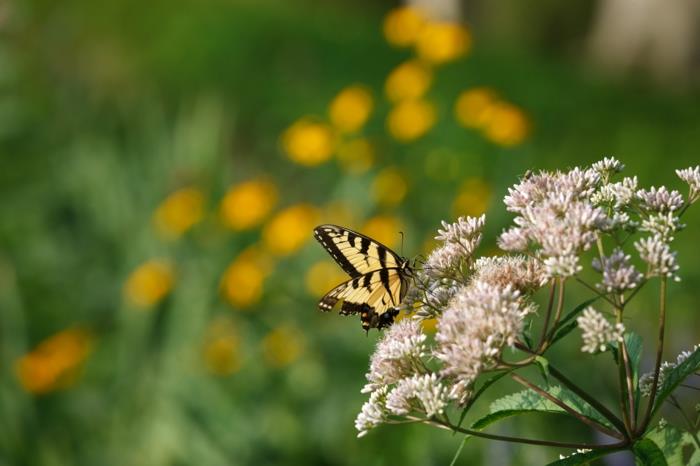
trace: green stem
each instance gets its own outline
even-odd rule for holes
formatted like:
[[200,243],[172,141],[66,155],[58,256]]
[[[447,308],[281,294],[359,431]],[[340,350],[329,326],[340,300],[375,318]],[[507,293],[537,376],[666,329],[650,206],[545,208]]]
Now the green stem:
[[658,338],[656,361],[652,386],[643,422],[639,431],[644,432],[647,428],[651,420],[654,405],[657,392],[660,369],[662,361],[664,340],[665,328],[666,302],[667,277],[661,277],[660,294],[659,330]]
[[556,281],[553,281],[551,286],[550,291],[549,299],[543,327],[542,333],[538,347],[538,353],[543,347],[547,339],[547,333],[552,310],[553,309],[554,301],[556,286]]
[[426,419],[423,422],[437,427],[473,436],[494,440],[543,446],[548,446],[566,448],[577,448],[611,450],[624,448],[630,444],[626,441],[611,444],[595,444],[577,443],[553,441],[515,437],[490,434],[478,431],[463,428],[447,424],[439,420],[435,419],[430,420]]

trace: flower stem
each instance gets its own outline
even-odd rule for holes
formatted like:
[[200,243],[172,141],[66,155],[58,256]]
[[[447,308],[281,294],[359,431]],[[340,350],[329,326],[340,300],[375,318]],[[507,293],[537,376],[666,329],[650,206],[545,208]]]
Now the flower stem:
[[517,382],[530,389],[536,392],[541,396],[552,402],[577,419],[581,422],[609,436],[620,439],[625,438],[620,433],[604,426],[588,418],[569,406],[565,403],[531,382],[517,374],[511,372],[511,377]]
[[547,339],[547,335],[549,323],[553,307],[556,288],[556,281],[553,281],[551,285],[550,292],[547,309],[545,317],[544,322],[541,338],[538,347],[538,353],[543,347]]
[[424,423],[432,425],[436,427],[459,432],[468,435],[494,440],[535,445],[568,448],[602,449],[609,450],[622,449],[629,445],[628,441],[623,441],[612,444],[595,444],[577,443],[553,441],[506,436],[491,434],[459,427],[448,424],[436,419],[429,420],[425,419]]
[[666,295],[667,281],[666,277],[661,277],[660,294],[659,328],[657,347],[657,353],[652,386],[643,422],[640,427],[640,431],[644,432],[647,428],[650,422],[657,392],[660,369],[663,354],[663,350],[665,327],[666,301]]

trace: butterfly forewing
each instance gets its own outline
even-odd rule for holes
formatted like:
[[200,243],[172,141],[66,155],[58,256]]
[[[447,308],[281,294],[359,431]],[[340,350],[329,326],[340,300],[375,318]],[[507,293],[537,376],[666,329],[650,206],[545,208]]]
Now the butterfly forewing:
[[320,300],[319,308],[324,311],[330,311],[339,301],[343,301],[340,312],[342,315],[360,314],[363,328],[380,328],[390,326],[398,312],[397,308],[408,289],[410,269],[405,261],[384,245],[361,234],[335,225],[321,225],[314,230],[314,235],[336,261],[352,278],[333,289]]

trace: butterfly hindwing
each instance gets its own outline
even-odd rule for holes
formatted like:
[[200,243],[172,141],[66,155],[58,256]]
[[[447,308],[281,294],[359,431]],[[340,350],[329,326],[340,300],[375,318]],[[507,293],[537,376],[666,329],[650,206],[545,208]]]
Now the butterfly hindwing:
[[324,296],[319,303],[319,308],[324,311],[330,311],[339,301],[343,301],[340,311],[342,315],[360,314],[363,329],[376,328],[380,329],[391,325],[398,312],[398,307],[408,290],[410,269],[407,262],[384,245],[357,232],[333,225],[321,225],[314,230],[315,236],[337,262],[352,278],[336,287]]

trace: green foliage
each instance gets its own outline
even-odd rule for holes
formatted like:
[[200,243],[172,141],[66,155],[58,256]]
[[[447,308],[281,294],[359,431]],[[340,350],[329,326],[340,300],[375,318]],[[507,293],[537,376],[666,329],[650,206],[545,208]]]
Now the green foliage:
[[664,402],[682,382],[692,374],[700,370],[700,348],[697,348],[685,361],[664,373],[664,379],[658,392],[655,401],[653,412],[657,412]]
[[664,454],[654,441],[648,438],[644,438],[634,444],[633,449],[637,461],[640,466],[667,466],[667,463]]

